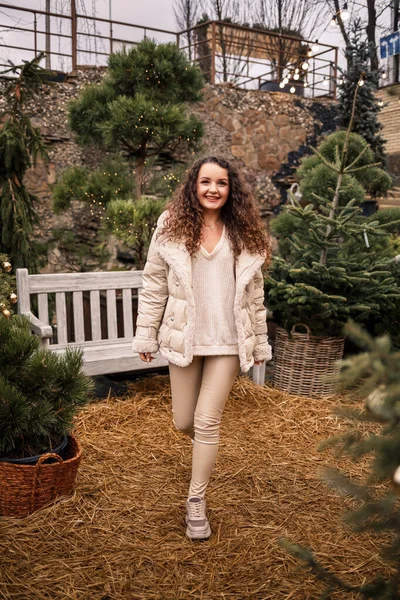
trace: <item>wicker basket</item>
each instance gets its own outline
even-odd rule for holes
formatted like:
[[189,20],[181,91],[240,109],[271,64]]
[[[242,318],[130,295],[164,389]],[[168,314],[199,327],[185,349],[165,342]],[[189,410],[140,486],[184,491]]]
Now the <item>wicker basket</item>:
[[[77,472],[82,456],[82,450],[80,442],[72,434],[68,438],[68,443],[64,451],[65,459],[54,453],[43,454],[35,465],[19,465],[0,461],[0,516],[24,517],[35,511],[53,500],[58,496],[70,494],[74,486]],[[49,458],[53,459],[51,463],[45,463]]]
[[[339,371],[337,361],[342,360],[345,337],[312,336],[308,325],[299,323],[292,328],[290,337],[286,330],[280,327],[276,327],[273,379],[275,387],[295,395],[300,395],[310,397],[317,397],[326,396],[334,393]],[[299,327],[304,327],[308,333],[301,333],[295,330]]]

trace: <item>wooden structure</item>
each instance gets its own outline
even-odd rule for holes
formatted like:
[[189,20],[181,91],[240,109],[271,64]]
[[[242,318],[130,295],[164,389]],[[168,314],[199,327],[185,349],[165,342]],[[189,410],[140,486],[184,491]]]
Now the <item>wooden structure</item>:
[[[91,375],[137,371],[167,366],[168,362],[158,354],[153,362],[148,364],[141,361],[140,356],[132,352],[132,344],[136,323],[138,295],[142,285],[142,271],[72,273],[50,274],[29,274],[27,269],[16,269],[18,304],[18,313],[27,316],[30,321],[32,330],[40,338],[42,346],[58,353],[63,353],[67,347],[81,347],[84,352],[84,370],[86,374]],[[265,383],[265,364],[253,368],[253,381],[261,385]]]

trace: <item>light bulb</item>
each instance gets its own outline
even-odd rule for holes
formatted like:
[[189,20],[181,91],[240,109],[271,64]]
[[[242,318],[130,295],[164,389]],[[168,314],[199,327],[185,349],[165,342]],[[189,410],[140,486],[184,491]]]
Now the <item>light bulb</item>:
[[288,77],[285,77],[282,81],[282,82],[284,85],[288,83],[289,81]]
[[358,82],[358,84],[360,87],[364,85],[365,81],[364,83],[364,79],[360,79]]
[[378,100],[377,105],[380,107],[384,106],[382,105],[384,104],[382,100]]
[[381,79],[386,79],[387,77],[386,71],[383,71],[381,77],[383,78]]
[[312,52],[318,52],[319,48],[318,41],[318,39],[317,39],[314,44],[313,43],[311,50],[312,48]]
[[346,1],[343,5],[343,8],[341,12],[340,13],[342,21],[347,21],[350,17],[350,15],[348,9],[348,4]]
[[297,80],[299,79],[299,74],[297,73],[295,73],[293,77],[296,81]]
[[301,68],[304,70],[308,70],[309,66],[308,62],[306,61],[305,61],[301,64]]
[[290,93],[293,93],[291,94],[295,93],[296,90],[294,86],[293,85],[290,89]]
[[338,78],[338,85],[343,85],[344,81],[341,77],[339,80]]
[[330,22],[330,26],[333,28],[337,26],[337,18],[335,13],[332,18]]
[[299,73],[299,68],[296,68],[295,71],[296,74]]
[[279,84],[280,89],[281,88],[284,88],[285,86],[284,80],[283,82],[282,80]]
[[329,80],[325,77],[324,76],[323,82],[322,82],[324,86],[328,86],[329,84]]
[[308,82],[306,80],[304,83],[304,87],[307,87],[308,86]]

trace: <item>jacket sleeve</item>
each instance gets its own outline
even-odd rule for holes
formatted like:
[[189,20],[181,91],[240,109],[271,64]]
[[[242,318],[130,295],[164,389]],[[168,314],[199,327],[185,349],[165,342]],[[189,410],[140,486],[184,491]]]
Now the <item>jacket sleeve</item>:
[[151,240],[146,263],[143,272],[142,289],[139,295],[138,312],[135,335],[133,341],[132,347],[134,353],[150,352],[155,354],[159,349],[159,345],[157,339],[157,333],[160,326],[168,295],[167,269],[166,264],[157,252],[156,229]]
[[261,268],[257,273],[254,280],[254,288],[255,296],[254,300],[255,304],[255,329],[256,343],[253,355],[255,361],[271,360],[272,356],[271,347],[268,341],[266,316],[268,315],[264,303],[264,280]]

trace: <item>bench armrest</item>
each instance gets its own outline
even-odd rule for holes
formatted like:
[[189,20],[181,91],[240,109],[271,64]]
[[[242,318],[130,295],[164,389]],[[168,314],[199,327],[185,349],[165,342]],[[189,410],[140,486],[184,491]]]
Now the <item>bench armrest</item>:
[[39,337],[45,339],[49,338],[49,339],[53,337],[53,331],[51,326],[47,325],[30,312],[24,312],[23,315],[27,317],[30,323],[32,331]]

